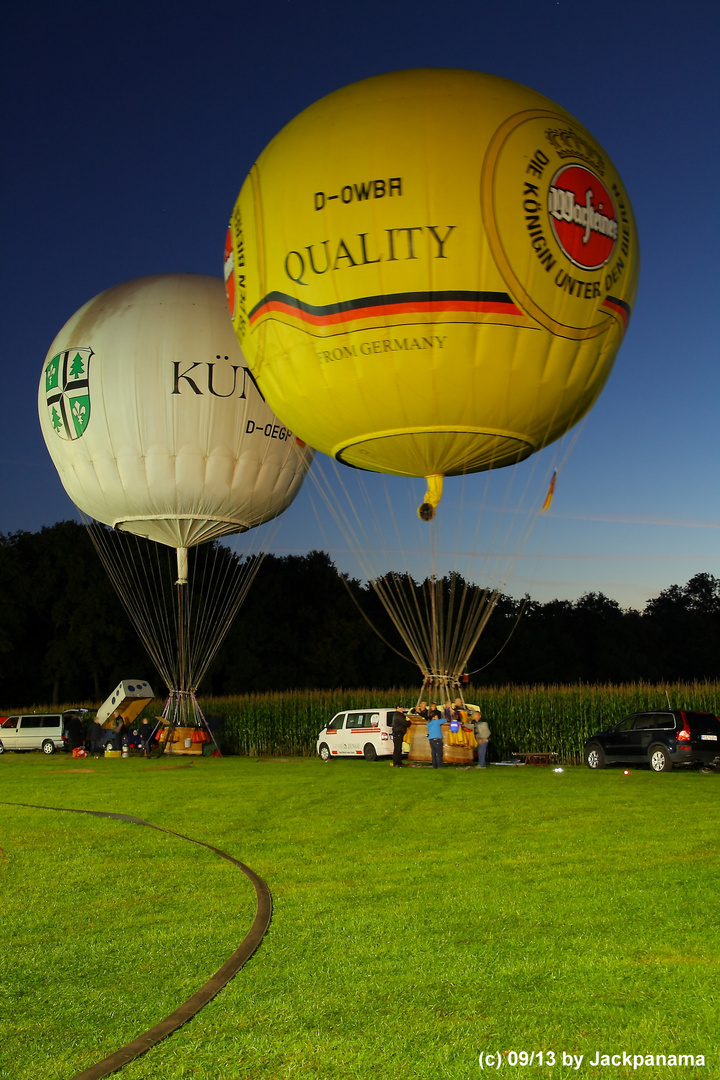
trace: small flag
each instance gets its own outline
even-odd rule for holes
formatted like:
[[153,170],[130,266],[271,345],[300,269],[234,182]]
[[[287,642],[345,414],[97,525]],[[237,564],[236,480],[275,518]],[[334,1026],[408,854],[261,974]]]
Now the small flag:
[[548,489],[544,502],[541,508],[541,512],[545,512],[550,508],[555,490],[557,475],[557,470],[554,470]]

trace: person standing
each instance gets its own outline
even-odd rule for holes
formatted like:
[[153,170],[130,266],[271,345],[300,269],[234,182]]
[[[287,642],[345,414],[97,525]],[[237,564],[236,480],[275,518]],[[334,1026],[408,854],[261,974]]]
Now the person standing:
[[393,755],[392,766],[398,768],[403,767],[402,760],[403,744],[407,730],[411,727],[411,721],[406,717],[404,707],[397,705],[392,721]]
[[473,712],[472,724],[478,750],[478,762],[476,768],[484,769],[486,766],[486,758],[487,746],[491,733],[487,722],[482,719],[482,714],[478,708]]
[[103,743],[103,738],[105,733],[101,725],[94,720],[92,720],[88,728],[87,738],[89,751],[97,758],[104,748]]
[[150,757],[153,743],[153,736],[155,729],[147,717],[143,717],[139,730],[140,743],[145,757]]
[[428,715],[427,726],[431,752],[431,762],[433,768],[443,768],[443,742],[442,733],[443,717],[438,708],[433,704]]

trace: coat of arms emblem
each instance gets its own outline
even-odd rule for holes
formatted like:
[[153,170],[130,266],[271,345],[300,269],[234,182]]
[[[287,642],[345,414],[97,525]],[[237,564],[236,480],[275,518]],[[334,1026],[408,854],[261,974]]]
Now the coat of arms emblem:
[[45,374],[46,401],[51,425],[60,438],[71,441],[80,438],[86,430],[90,417],[89,368],[93,350],[88,347],[72,348],[58,354],[46,364]]

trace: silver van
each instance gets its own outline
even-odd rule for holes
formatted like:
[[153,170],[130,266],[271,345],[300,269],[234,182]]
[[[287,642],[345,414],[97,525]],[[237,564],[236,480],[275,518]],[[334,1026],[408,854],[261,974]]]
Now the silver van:
[[40,749],[44,753],[49,755],[60,749],[65,749],[66,740],[64,715],[59,713],[50,714],[29,714],[8,716],[0,725],[0,754],[10,750],[33,750]]

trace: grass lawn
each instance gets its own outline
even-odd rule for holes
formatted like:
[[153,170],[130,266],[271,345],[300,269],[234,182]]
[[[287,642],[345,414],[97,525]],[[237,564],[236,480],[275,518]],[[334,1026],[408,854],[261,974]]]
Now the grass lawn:
[[[405,769],[357,760],[197,758],[188,769],[135,759],[72,760],[64,755],[5,754],[0,761],[0,800],[131,814],[223,849],[265,877],[274,897],[273,923],[258,952],[230,984],[183,1029],[117,1074],[128,1080],[336,1080],[412,1078],[467,1080],[482,1076],[478,1054],[503,1054],[493,1073],[513,1077],[720,1077],[720,776],[683,772],[605,770],[489,767],[486,771]],[[133,823],[0,804],[0,905],[4,926],[0,970],[0,1076],[9,1080],[66,1080],[162,1019],[205,982],[235,949],[253,921],[254,889],[238,869],[204,849]],[[591,1065],[597,1056],[704,1055],[705,1065]],[[521,1052],[544,1054],[543,1064],[519,1065]]]

